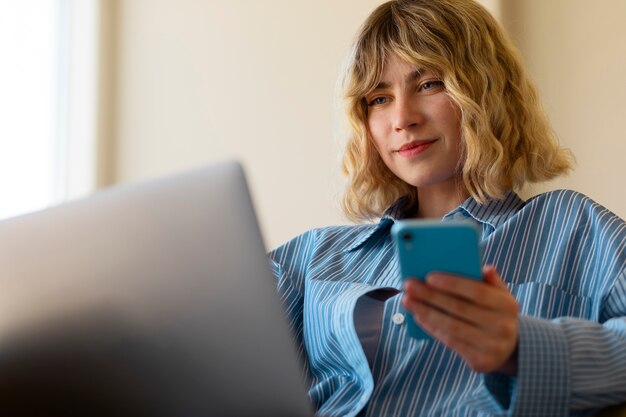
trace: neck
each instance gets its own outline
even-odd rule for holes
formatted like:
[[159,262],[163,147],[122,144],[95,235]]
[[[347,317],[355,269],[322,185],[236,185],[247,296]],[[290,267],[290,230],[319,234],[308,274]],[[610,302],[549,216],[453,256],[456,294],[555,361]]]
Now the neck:
[[457,184],[440,184],[436,186],[418,188],[418,199],[419,207],[416,217],[424,219],[433,218],[439,219],[465,201],[469,196],[467,190]]

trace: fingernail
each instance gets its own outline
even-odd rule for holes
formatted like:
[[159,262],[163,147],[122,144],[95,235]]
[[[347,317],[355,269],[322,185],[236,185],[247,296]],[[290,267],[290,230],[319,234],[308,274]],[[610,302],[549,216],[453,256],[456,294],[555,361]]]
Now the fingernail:
[[440,281],[440,277],[438,275],[434,274],[428,274],[426,278],[426,282],[429,284],[435,284],[439,282]]

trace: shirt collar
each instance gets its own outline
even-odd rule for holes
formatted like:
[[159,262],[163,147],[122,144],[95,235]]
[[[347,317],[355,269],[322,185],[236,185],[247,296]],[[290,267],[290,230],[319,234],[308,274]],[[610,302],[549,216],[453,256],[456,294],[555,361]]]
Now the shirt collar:
[[[489,225],[493,230],[497,229],[515,214],[526,203],[515,192],[511,191],[506,193],[502,199],[493,200],[489,200],[484,204],[480,204],[470,197],[459,206],[445,215],[442,220],[456,219],[460,214],[466,217],[471,217],[481,223]],[[379,222],[363,229],[355,238],[352,244],[344,249],[345,252],[350,252],[360,248],[375,236],[381,233],[388,233],[395,221],[405,219],[415,212],[416,208],[408,205],[408,199],[405,197],[401,197],[385,211]]]
[[380,220],[377,224],[372,224],[365,228],[356,235],[354,239],[352,244],[344,248],[343,252],[350,252],[360,248],[361,247],[375,236],[381,233],[388,233],[395,221],[392,217],[385,215]]
[[446,215],[444,219],[456,212],[463,211],[476,220],[481,223],[488,224],[494,230],[500,227],[521,209],[525,203],[515,192],[509,191],[500,199],[495,199],[489,200],[484,204],[480,204],[471,197],[458,207]]

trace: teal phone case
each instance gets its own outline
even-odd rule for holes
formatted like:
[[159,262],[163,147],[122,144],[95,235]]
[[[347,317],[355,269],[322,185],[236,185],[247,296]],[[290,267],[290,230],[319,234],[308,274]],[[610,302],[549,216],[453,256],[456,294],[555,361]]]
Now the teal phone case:
[[[479,246],[479,230],[474,224],[468,221],[445,221],[403,220],[395,223],[392,227],[391,232],[396,246],[402,279],[414,278],[424,280],[429,272],[445,272],[478,280],[482,280],[481,263],[481,256]],[[407,330],[409,335],[418,339],[431,339],[430,335],[420,328],[414,321],[411,314],[405,310]]]

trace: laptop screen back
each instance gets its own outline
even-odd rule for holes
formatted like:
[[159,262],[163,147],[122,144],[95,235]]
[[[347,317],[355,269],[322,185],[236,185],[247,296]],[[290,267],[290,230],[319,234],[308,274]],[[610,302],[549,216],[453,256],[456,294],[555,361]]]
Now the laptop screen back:
[[159,180],[111,189],[86,199],[36,213],[0,222],[0,406],[8,415],[173,416],[311,416],[297,360],[267,259],[243,173],[238,163],[227,163]]

